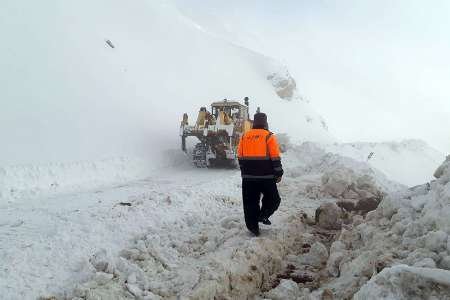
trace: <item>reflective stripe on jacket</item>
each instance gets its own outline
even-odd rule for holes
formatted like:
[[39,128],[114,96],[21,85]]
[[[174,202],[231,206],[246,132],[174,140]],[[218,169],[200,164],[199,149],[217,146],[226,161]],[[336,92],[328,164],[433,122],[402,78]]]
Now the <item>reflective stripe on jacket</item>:
[[242,135],[238,148],[238,155],[241,172],[243,178],[254,179],[269,179],[283,176],[283,171],[281,163],[279,146],[275,136],[267,130],[263,129],[253,129]]

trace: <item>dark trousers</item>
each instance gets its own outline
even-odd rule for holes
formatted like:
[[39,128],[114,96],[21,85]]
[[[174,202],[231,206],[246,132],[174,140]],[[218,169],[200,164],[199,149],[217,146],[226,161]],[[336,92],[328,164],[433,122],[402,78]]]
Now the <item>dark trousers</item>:
[[[281,199],[279,195],[275,179],[263,179],[259,180],[251,179],[252,180],[244,179],[242,181],[242,186],[243,204],[245,220],[247,228],[251,231],[259,229],[258,220],[261,218],[268,218],[278,209]],[[262,204],[260,208],[260,204],[261,194],[263,196],[261,200]]]

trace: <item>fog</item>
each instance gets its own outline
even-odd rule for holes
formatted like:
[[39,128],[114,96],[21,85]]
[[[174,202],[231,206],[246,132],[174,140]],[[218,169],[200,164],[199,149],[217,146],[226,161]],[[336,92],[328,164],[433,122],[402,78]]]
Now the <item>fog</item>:
[[450,146],[449,130],[450,126],[450,57],[449,22],[450,3],[446,1],[261,1],[231,1],[224,4],[219,1],[210,1],[206,4],[199,1],[178,1],[180,7],[197,22],[220,36],[278,59],[287,65],[296,78],[300,91],[326,119],[333,134],[342,141],[380,141],[410,138],[422,139],[443,152],[449,152]]

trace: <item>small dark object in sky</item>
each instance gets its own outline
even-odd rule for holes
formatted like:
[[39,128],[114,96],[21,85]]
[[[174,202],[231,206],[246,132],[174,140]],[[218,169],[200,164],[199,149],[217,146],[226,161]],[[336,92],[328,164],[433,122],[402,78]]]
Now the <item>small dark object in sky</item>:
[[110,40],[106,40],[106,42],[110,47],[114,49],[115,47]]
[[132,204],[128,202],[120,202],[119,205],[126,206],[131,206]]

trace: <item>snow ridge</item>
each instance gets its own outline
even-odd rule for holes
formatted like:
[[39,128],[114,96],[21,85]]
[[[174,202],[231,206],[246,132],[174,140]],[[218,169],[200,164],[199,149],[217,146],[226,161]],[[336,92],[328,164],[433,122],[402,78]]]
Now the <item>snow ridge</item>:
[[337,278],[324,285],[316,294],[331,288],[334,292],[334,296],[340,299],[352,297],[356,292],[355,299],[394,299],[398,300],[417,299],[423,299],[427,297],[434,297],[438,299],[448,299],[450,295],[450,218],[450,166],[447,161],[443,165],[441,176],[430,183],[390,194],[384,199],[376,210],[368,213],[363,222],[356,220],[351,227],[343,229],[336,243],[343,243],[344,247],[330,253],[330,260],[341,252],[347,253],[337,262],[332,263],[338,267],[338,273],[329,273]]
[[330,144],[325,146],[328,151],[350,157],[359,161],[367,162],[373,167],[379,170],[385,174],[391,179],[403,184],[410,186],[418,185],[431,180],[433,172],[439,165],[445,157],[444,154],[433,148],[421,140],[404,140],[397,142],[383,142],[375,143],[361,142],[336,144]]
[[156,162],[152,157],[122,157],[89,162],[85,161],[66,163],[51,163],[39,165],[21,165],[0,167],[0,204],[23,199],[31,199],[45,195],[54,195],[103,187],[122,183],[144,178],[152,175],[155,171],[176,165],[181,166],[185,165],[189,162],[189,158],[180,151],[172,150],[174,151],[165,151],[162,159]]

